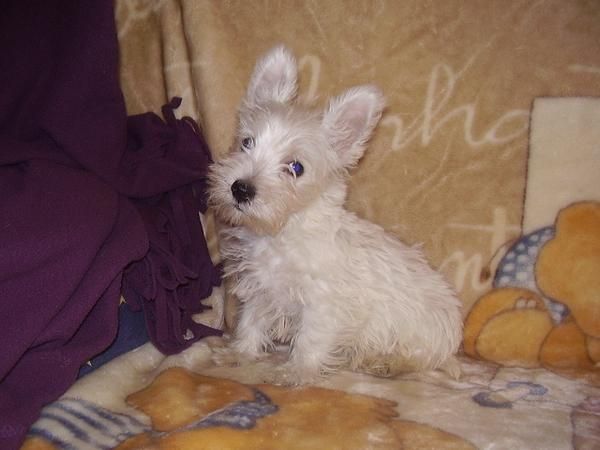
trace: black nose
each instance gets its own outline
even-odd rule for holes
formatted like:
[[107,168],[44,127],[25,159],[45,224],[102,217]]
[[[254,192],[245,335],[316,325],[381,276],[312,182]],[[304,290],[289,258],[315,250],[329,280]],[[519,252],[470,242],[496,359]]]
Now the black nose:
[[256,193],[255,189],[252,185],[247,182],[243,180],[237,180],[231,185],[231,190],[234,197],[238,203],[245,203],[251,201],[254,197]]

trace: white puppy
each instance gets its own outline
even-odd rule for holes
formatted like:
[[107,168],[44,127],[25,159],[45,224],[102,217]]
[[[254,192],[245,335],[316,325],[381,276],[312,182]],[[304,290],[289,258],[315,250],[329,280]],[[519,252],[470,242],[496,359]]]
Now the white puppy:
[[461,341],[462,325],[459,300],[440,274],[430,268],[420,250],[403,244],[379,227],[344,209],[348,171],[359,161],[384,108],[384,97],[374,86],[356,87],[333,99],[324,111],[314,111],[294,103],[297,87],[297,67],[294,57],[284,47],[276,47],[257,64],[240,110],[238,137],[231,154],[211,167],[209,197],[217,215],[224,223],[219,236],[225,271],[242,306],[234,338],[229,348],[216,352],[214,360],[223,363],[260,358],[278,342],[290,342],[290,357],[276,381],[288,383],[313,382],[320,374],[343,367],[389,377],[403,371],[442,368],[457,377],[460,369],[454,357]]

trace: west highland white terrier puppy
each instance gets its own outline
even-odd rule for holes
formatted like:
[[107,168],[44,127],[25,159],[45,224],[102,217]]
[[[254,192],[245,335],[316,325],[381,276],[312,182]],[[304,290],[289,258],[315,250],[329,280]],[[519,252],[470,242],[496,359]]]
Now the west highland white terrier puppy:
[[369,85],[352,88],[330,102],[324,111],[314,111],[296,103],[297,65],[292,54],[285,47],[276,47],[258,62],[240,108],[238,136],[231,154],[213,165],[209,177],[209,198],[218,218],[224,223],[220,231],[220,242],[226,276],[240,302],[239,320],[230,346],[215,350],[213,358],[217,363],[226,364],[261,358],[278,343],[290,343],[289,361],[279,368],[274,382],[301,384],[314,381],[321,375],[339,368],[345,368],[390,377],[400,372],[441,368],[457,377],[460,369],[454,356],[461,342],[462,326],[459,300],[442,276],[430,267],[420,249],[405,245],[379,227],[344,209],[348,172],[359,160],[384,108],[384,98],[378,89]]

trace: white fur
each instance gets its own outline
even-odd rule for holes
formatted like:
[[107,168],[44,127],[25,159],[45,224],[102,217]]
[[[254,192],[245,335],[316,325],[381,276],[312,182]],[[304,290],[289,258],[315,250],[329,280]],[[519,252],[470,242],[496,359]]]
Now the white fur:
[[[384,375],[392,375],[401,371],[443,368],[456,375],[455,355],[462,338],[460,302],[442,276],[431,268],[418,248],[406,246],[379,227],[344,209],[347,172],[359,160],[384,108],[384,98],[374,86],[356,87],[332,100],[324,112],[316,112],[295,104],[297,69],[293,56],[284,47],[276,47],[257,64],[240,111],[238,139],[230,155],[213,166],[210,173],[210,201],[223,225],[220,238],[226,277],[232,278],[233,292],[242,304],[235,336],[230,348],[215,355],[217,361],[259,358],[277,342],[290,342],[290,358],[277,381],[303,383],[312,381],[322,373],[344,367]],[[230,187],[237,180],[247,181],[257,192],[250,201],[237,202]],[[304,173],[298,177],[291,173],[288,164],[298,160],[304,167]],[[239,150],[245,137],[254,138],[254,148]]]

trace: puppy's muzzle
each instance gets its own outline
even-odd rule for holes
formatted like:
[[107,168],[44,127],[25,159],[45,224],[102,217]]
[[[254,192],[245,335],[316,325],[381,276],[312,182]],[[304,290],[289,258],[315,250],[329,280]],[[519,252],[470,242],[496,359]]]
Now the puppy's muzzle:
[[251,201],[255,197],[256,191],[253,185],[243,180],[236,180],[231,187],[232,194],[235,199],[238,203],[247,203]]

